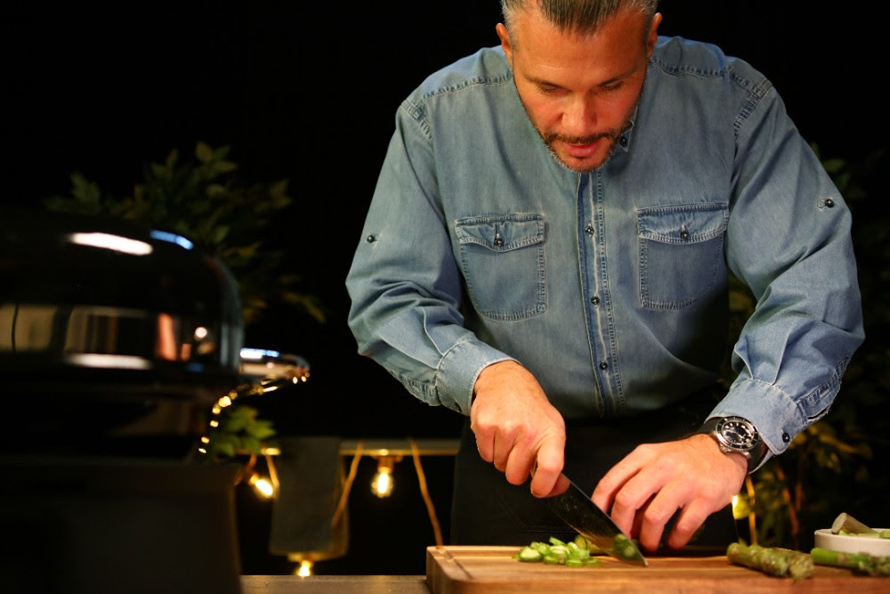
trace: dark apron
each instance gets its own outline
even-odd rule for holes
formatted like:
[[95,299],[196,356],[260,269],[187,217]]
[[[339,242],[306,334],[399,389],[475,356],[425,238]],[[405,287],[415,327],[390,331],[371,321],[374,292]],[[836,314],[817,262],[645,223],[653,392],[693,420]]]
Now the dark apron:
[[[531,495],[529,481],[517,487],[508,483],[504,475],[480,457],[468,418],[464,424],[460,448],[456,458],[453,500],[451,515],[451,543],[457,545],[524,545],[534,541],[546,541],[552,536],[563,539],[574,537],[575,533],[553,514],[542,500]],[[699,428],[705,417],[713,408],[715,401],[710,394],[697,396],[667,409],[625,418],[616,418],[584,423],[567,423],[567,437],[564,472],[586,492],[592,493],[600,478],[639,444],[671,441],[687,436]],[[739,540],[730,505],[708,517],[704,528],[690,544],[725,551],[728,544]]]

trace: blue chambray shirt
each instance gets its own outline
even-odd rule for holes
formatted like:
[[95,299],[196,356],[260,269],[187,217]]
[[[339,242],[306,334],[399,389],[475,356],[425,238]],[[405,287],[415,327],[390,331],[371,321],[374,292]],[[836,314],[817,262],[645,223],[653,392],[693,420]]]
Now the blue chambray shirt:
[[428,77],[397,109],[395,128],[346,283],[352,302],[348,320],[362,354],[375,359],[420,400],[468,414],[475,380],[485,366],[508,358],[520,362],[536,376],[551,401],[567,420],[625,415],[660,408],[714,383],[728,346],[728,280],[730,271],[749,286],[759,303],[732,350],[737,379],[712,415],[741,415],[756,424],[772,453],[784,452],[793,437],[828,411],[850,358],[863,339],[861,303],[850,236],[851,217],[847,205],[788,116],[778,93],[760,72],[711,45],[662,36],[656,44],[632,124],[605,165],[592,173],[576,173],[559,164],[546,148],[524,112],[501,48],[485,48]]

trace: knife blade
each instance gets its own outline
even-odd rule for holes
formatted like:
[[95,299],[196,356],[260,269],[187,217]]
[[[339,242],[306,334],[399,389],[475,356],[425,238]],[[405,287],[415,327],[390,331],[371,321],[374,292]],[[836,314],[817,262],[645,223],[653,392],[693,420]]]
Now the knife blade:
[[570,486],[564,493],[545,498],[546,504],[559,518],[603,552],[623,562],[648,566],[648,562],[631,539],[627,537],[608,515],[593,502],[589,495],[563,474]]

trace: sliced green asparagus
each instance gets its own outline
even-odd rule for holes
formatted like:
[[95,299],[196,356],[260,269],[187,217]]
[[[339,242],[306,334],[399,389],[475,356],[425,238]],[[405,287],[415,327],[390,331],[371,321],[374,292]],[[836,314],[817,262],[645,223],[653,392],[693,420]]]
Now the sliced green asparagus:
[[634,559],[637,555],[637,550],[632,541],[622,534],[615,535],[612,551],[627,559]]
[[564,565],[572,567],[594,566],[602,564],[600,560],[591,557],[591,553],[585,539],[584,545],[579,543],[577,538],[573,541],[566,543],[552,536],[547,543],[535,541],[522,548],[512,557],[523,562],[540,562],[545,564]]

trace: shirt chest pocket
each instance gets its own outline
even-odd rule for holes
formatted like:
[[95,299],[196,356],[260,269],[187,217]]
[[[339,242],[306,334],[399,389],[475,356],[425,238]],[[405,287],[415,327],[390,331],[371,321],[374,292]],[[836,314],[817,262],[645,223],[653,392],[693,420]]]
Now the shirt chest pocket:
[[528,318],[544,312],[546,308],[546,293],[544,263],[544,223],[541,215],[514,215],[500,217],[490,216],[459,219],[455,224],[455,233],[459,246],[459,260],[471,303],[481,316],[498,320],[512,320]]
[[638,209],[640,297],[642,307],[650,309],[677,309],[691,305],[710,293],[714,288],[724,286],[727,276],[724,255],[724,239],[728,218],[728,205],[724,203],[703,203],[698,204],[651,207]]

